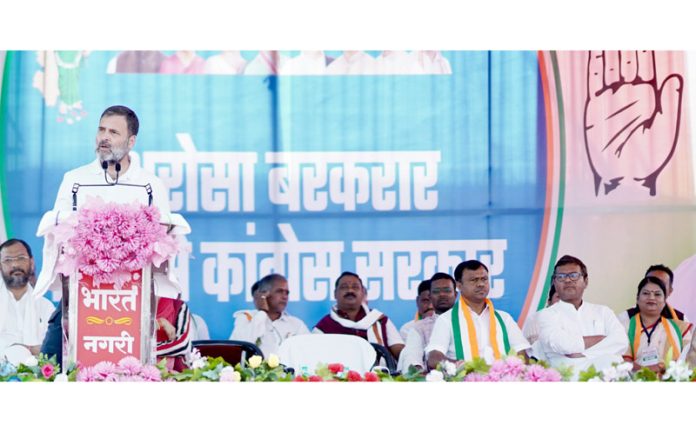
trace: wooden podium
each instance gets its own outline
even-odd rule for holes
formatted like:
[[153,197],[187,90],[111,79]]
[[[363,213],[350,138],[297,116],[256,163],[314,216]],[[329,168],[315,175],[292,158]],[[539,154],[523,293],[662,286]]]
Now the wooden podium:
[[68,317],[68,343],[63,357],[68,359],[68,363],[79,364],[83,366],[92,366],[102,361],[109,361],[115,363],[125,357],[132,356],[138,359],[144,364],[154,364],[156,360],[153,344],[153,317],[155,313],[152,296],[151,269],[148,267],[131,273],[130,278],[120,289],[115,289],[113,284],[95,285],[91,276],[78,271],[71,276],[69,282]]

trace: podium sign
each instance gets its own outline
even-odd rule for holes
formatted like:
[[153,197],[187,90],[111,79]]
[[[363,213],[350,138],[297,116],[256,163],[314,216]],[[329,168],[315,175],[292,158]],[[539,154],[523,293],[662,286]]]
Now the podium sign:
[[131,356],[138,358],[144,363],[152,363],[153,358],[152,347],[151,299],[150,268],[132,272],[129,280],[123,284],[122,289],[116,289],[113,284],[102,284],[95,286],[92,277],[79,271],[70,281],[69,308],[69,335],[68,358],[75,363],[79,362],[82,366],[92,366],[102,361],[109,361],[116,363],[124,357]]

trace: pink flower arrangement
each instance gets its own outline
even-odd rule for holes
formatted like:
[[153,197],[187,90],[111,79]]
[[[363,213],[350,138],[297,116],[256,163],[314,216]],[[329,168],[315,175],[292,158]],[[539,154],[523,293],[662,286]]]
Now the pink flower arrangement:
[[118,289],[129,279],[132,272],[151,264],[157,266],[176,254],[177,245],[174,239],[167,235],[166,228],[160,224],[160,215],[157,207],[131,204],[106,203],[97,197],[86,203],[79,211],[76,218],[71,218],[63,222],[53,232],[56,242],[63,245],[63,253],[58,261],[57,271],[69,275],[75,268],[92,277],[96,285],[103,283],[114,283]]
[[517,381],[542,382],[557,382],[563,380],[561,375],[556,369],[547,369],[538,364],[526,365],[523,360],[517,357],[511,356],[503,360],[496,360],[490,367],[487,373],[479,372],[473,372],[466,375],[463,381],[470,382],[494,382]]
[[562,375],[556,370],[551,368],[547,369],[539,365],[530,365],[527,369],[524,380],[532,382],[558,382],[562,380]]
[[137,358],[129,356],[120,360],[118,364],[106,361],[102,361],[91,367],[78,367],[78,371],[76,377],[76,381],[87,382],[101,381],[120,382],[138,382],[147,381],[152,382],[157,381],[161,381],[161,372],[156,366],[150,365],[143,366]]

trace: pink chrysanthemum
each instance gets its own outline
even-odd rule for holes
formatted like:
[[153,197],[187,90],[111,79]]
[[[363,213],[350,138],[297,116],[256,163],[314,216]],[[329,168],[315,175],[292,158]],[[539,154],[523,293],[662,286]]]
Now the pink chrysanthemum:
[[118,363],[118,371],[123,374],[128,375],[136,375],[140,373],[143,367],[140,361],[136,358],[132,356],[128,356],[121,359]]
[[161,373],[159,369],[155,366],[151,365],[145,365],[140,372],[140,376],[146,381],[157,382],[161,382]]
[[559,382],[562,378],[560,374],[557,370],[553,369],[546,369],[539,365],[532,365],[528,367],[527,372],[525,378],[526,381],[543,382]]
[[491,380],[486,376],[475,372],[474,373],[470,373],[465,376],[464,381],[469,382],[487,382]]
[[98,380],[98,376],[95,373],[93,367],[80,367],[76,376],[76,381],[81,382],[93,382]]
[[107,361],[102,361],[93,366],[93,371],[96,377],[101,380],[106,380],[111,376],[116,374],[117,370],[116,366],[113,362]]
[[58,262],[57,271],[68,275],[75,267],[86,274],[92,276],[96,285],[103,283],[114,283],[117,289],[130,279],[130,273],[150,264],[157,266],[177,253],[177,245],[173,238],[166,233],[166,228],[159,223],[160,215],[157,207],[132,204],[105,203],[100,198],[89,200],[79,211],[76,218],[70,218],[51,231],[57,243],[64,246],[62,255]]

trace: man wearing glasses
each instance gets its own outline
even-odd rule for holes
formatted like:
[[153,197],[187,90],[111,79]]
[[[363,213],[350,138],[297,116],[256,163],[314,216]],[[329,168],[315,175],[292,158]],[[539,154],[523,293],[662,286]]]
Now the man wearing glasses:
[[25,360],[30,354],[35,355],[39,353],[41,343],[46,332],[49,318],[54,309],[54,305],[44,297],[35,298],[32,294],[33,288],[30,283],[30,279],[34,273],[34,262],[30,246],[22,240],[16,239],[10,239],[0,245],[0,268],[2,276],[0,283],[0,360],[6,356],[14,363]]
[[559,302],[539,312],[538,318],[539,332],[538,344],[551,366],[572,366],[575,375],[593,365],[598,369],[609,367],[613,363],[622,363],[622,355],[628,347],[628,339],[625,331],[613,311],[608,307],[583,301],[583,295],[588,283],[588,275],[586,265],[577,258],[565,254],[554,266],[553,282],[560,298]]
[[455,302],[457,297],[456,288],[456,283],[453,277],[445,273],[439,272],[434,274],[428,282],[430,301],[434,310],[434,314],[428,316],[416,322],[408,334],[405,347],[401,355],[398,369],[402,371],[408,370],[409,366],[413,366],[423,369],[425,368],[425,348],[429,343],[435,322],[438,316],[446,312],[451,309]]

